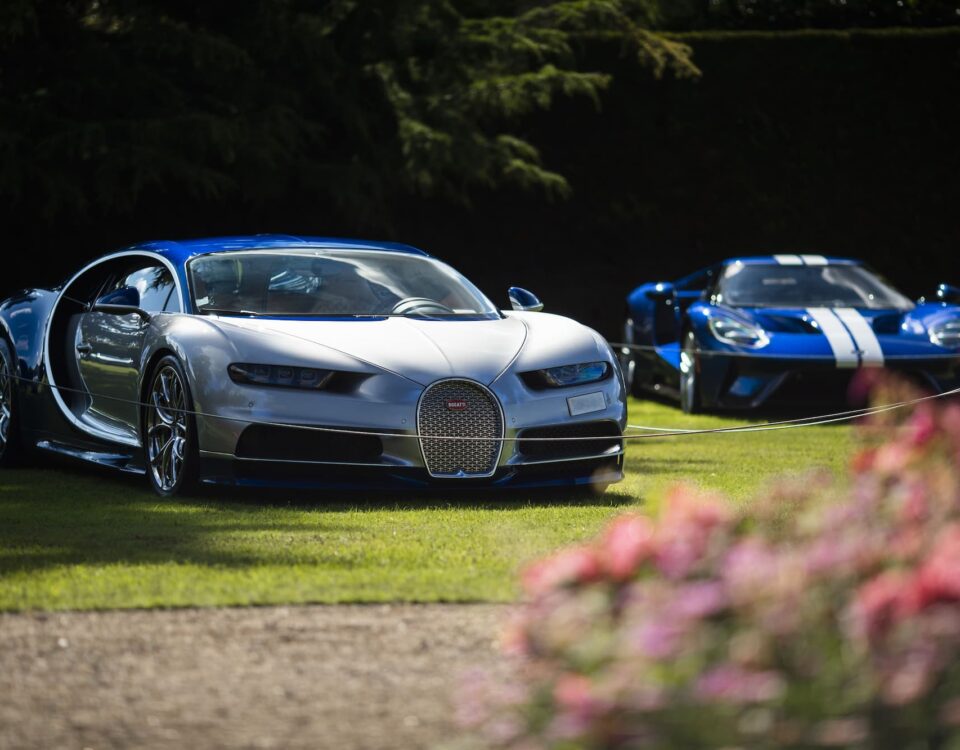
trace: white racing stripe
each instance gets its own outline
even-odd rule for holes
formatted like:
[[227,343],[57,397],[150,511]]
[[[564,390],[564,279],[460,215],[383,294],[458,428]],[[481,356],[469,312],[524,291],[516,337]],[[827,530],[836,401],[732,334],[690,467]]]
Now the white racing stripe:
[[884,363],[884,357],[881,346],[870,324],[855,308],[838,308],[833,311],[847,327],[855,340],[862,357],[862,365],[869,367],[882,367]]
[[809,265],[816,265],[818,266],[827,265],[827,260],[824,256],[820,255],[800,255],[801,258],[804,264]]
[[778,264],[785,265],[803,265],[803,262],[799,255],[774,255],[774,258]]
[[830,308],[808,308],[807,312],[817,323],[822,332],[827,338],[833,352],[838,368],[844,369],[857,368],[860,363],[856,345],[847,329],[836,314]]

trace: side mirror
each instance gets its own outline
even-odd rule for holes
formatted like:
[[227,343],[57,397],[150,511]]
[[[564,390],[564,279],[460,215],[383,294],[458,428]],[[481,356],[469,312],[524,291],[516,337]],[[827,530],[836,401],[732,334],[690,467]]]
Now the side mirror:
[[937,289],[935,296],[936,300],[948,304],[960,304],[960,287],[957,287],[946,284],[940,284]]
[[508,291],[510,303],[513,310],[522,311],[539,312],[543,310],[544,305],[534,294],[527,290],[517,287],[511,287]]
[[673,284],[669,283],[658,283],[645,292],[645,296],[649,299],[656,302],[662,302],[672,298],[675,292],[675,288]]
[[140,293],[135,287],[122,287],[102,296],[90,307],[91,311],[117,315],[137,314],[145,321],[150,319],[151,315],[140,307]]

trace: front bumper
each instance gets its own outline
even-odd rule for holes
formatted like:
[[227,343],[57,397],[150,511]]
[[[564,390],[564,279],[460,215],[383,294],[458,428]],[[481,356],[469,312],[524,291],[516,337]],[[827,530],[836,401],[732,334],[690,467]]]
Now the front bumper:
[[[371,378],[361,392],[347,394],[239,387],[214,407],[198,408],[206,415],[198,419],[202,481],[211,485],[349,488],[404,487],[547,487],[613,483],[623,479],[623,430],[627,421],[621,381],[616,376],[600,383],[552,391],[530,391],[517,376],[505,376],[488,387],[502,409],[504,444],[491,476],[446,478],[429,476],[417,432],[417,405],[424,388],[408,380]],[[575,417],[570,414],[568,398],[603,393],[603,408]],[[537,441],[522,442],[525,437],[537,437]]]
[[[862,368],[838,368],[835,359],[824,357],[793,357],[726,355],[713,351],[698,361],[703,405],[707,408],[736,410],[804,404],[842,404],[851,402],[853,384]],[[889,359],[883,369],[916,383],[923,389],[940,393],[960,387],[960,357],[947,355],[912,359]]]

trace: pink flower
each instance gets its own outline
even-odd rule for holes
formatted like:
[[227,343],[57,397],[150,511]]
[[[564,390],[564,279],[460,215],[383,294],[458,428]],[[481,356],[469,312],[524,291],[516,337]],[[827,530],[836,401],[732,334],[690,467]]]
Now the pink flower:
[[885,475],[897,475],[907,467],[912,457],[912,447],[908,444],[900,442],[890,442],[877,449],[874,462],[874,469]]
[[926,444],[936,436],[938,428],[934,410],[927,402],[918,406],[909,422],[909,440],[911,444],[918,447]]
[[574,739],[588,732],[596,720],[604,711],[607,704],[596,697],[593,685],[587,677],[577,674],[568,673],[560,676],[552,692],[558,709],[557,717],[551,723],[549,733],[559,739]]
[[856,453],[851,461],[851,468],[854,473],[859,474],[868,471],[874,467],[877,451],[875,448],[867,448]]
[[708,671],[697,680],[695,687],[695,694],[699,699],[713,702],[740,703],[760,703],[774,701],[783,694],[785,687],[783,679],[777,672],[747,670],[732,664],[725,664]]
[[687,631],[686,625],[683,621],[667,617],[655,617],[640,624],[634,632],[632,642],[641,655],[653,660],[665,660],[676,656],[679,652],[683,638]]
[[855,596],[853,607],[854,620],[860,632],[872,641],[882,636],[895,624],[913,609],[911,602],[916,598],[912,580],[904,573],[897,571],[885,571],[860,587]]
[[955,443],[960,444],[960,402],[952,401],[943,410],[941,414],[941,424],[944,431]]
[[721,502],[680,486],[669,495],[666,508],[656,535],[657,544],[654,554],[655,564],[666,577],[676,580],[687,576],[706,555],[717,532],[728,524],[732,518],[731,511]]
[[918,574],[919,602],[922,608],[933,603],[948,601],[952,602],[960,601],[960,525],[952,524],[942,532],[931,554],[923,564]]
[[607,530],[601,542],[600,556],[606,572],[616,580],[625,580],[632,577],[637,571],[638,566],[652,555],[655,549],[654,526],[648,518],[637,515],[628,515],[615,520]]
[[935,649],[925,645],[918,645],[897,660],[895,667],[885,674],[882,688],[883,696],[888,703],[895,705],[906,705],[914,702],[930,689],[937,669],[937,654]]
[[522,575],[523,587],[530,596],[537,596],[559,587],[575,583],[585,583],[597,580],[602,572],[600,562],[594,550],[590,547],[582,546],[561,551],[550,558],[534,563],[526,568]]
[[922,521],[926,516],[929,510],[928,493],[927,487],[921,481],[915,481],[910,483],[907,489],[906,498],[901,509],[901,514],[903,519],[910,522]]
[[714,581],[700,581],[681,586],[676,591],[674,600],[667,605],[667,610],[671,615],[685,619],[701,619],[715,614],[725,608],[728,602],[725,589],[721,583]]
[[558,705],[564,709],[581,713],[588,712],[593,707],[592,690],[590,680],[582,675],[574,674],[565,674],[559,678],[554,690],[554,698]]
[[723,560],[722,575],[732,593],[739,598],[751,598],[760,590],[766,589],[769,585],[771,575],[775,575],[778,568],[777,554],[767,543],[757,538],[748,537],[734,545]]

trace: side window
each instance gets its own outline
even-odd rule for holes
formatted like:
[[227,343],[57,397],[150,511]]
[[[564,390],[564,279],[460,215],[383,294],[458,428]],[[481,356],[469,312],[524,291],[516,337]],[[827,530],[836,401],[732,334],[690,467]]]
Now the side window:
[[140,295],[140,307],[150,313],[169,312],[180,312],[180,307],[175,284],[170,272],[165,266],[154,264],[146,266],[140,266],[131,272],[119,274],[109,286],[103,291],[107,292],[126,287],[132,287],[137,289]]

